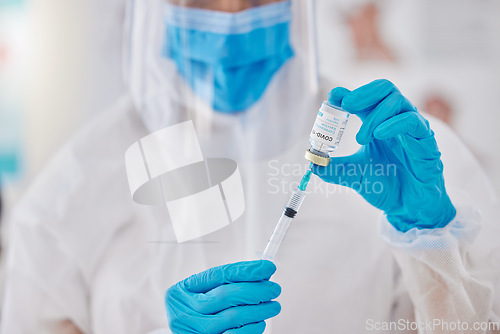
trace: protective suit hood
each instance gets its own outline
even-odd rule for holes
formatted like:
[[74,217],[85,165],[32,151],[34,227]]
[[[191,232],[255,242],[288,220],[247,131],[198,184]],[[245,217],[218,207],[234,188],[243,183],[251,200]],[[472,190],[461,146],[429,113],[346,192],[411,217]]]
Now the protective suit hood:
[[[215,154],[233,158],[270,156],[284,149],[296,140],[296,136],[312,123],[315,110],[318,106],[318,87],[317,60],[313,22],[313,2],[291,1],[292,20],[290,26],[290,38],[294,54],[273,76],[261,98],[248,109],[236,114],[227,115],[214,111],[209,104],[196,95],[180,74],[174,61],[162,54],[166,37],[165,11],[167,4],[161,0],[132,1],[128,5],[125,51],[125,76],[128,83],[134,104],[148,130],[152,132],[170,125],[192,119],[201,142],[209,138],[211,143],[220,149]],[[266,152],[257,152],[259,147],[267,147]],[[279,140],[269,141],[270,136]],[[231,144],[227,145],[230,137]]]

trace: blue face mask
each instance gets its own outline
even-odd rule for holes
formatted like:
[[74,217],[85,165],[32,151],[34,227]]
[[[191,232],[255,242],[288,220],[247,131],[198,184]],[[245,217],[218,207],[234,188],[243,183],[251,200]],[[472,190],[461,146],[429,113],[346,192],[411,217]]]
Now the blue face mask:
[[231,113],[246,110],[261,97],[273,76],[286,61],[293,56],[289,38],[289,33],[291,14],[289,1],[284,1],[258,7],[235,13],[228,13],[168,5],[166,13],[166,42],[163,52],[164,56],[174,60],[180,73],[198,96],[210,103],[217,112]]

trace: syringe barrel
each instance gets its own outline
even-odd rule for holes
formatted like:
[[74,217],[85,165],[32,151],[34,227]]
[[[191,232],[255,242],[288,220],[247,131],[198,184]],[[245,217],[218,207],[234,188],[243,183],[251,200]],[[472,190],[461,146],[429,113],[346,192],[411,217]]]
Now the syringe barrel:
[[269,260],[273,261],[274,260],[283,240],[285,237],[293,219],[282,214],[276,227],[266,247],[262,256],[262,260]]
[[278,250],[282,243],[290,226],[293,219],[297,213],[300,208],[305,197],[305,191],[298,189],[294,191],[287,204],[270,239],[262,256],[262,259],[267,260],[274,260]]

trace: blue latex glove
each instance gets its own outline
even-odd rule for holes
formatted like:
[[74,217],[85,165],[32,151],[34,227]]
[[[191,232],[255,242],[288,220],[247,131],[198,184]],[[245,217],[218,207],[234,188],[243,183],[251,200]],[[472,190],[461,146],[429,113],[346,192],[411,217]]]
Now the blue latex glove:
[[351,92],[345,88],[337,87],[330,92],[328,98],[330,103],[360,117],[363,123],[356,137],[357,142],[362,146],[356,153],[350,156],[332,158],[328,167],[314,165],[313,172],[326,182],[347,186],[354,189],[368,202],[386,213],[388,221],[399,231],[405,232],[415,227],[419,229],[444,227],[455,217],[456,211],[446,192],[443,174],[443,165],[440,159],[440,153],[429,123],[392,83],[386,80],[376,80]]
[[242,262],[216,267],[192,276],[178,283],[167,290],[165,300],[170,329],[176,334],[196,333],[209,334],[260,334],[264,332],[266,326],[264,320],[278,315],[282,309],[279,303],[271,300],[276,298],[282,293],[279,285],[269,280],[276,270],[276,266],[270,261],[259,260],[257,261]]

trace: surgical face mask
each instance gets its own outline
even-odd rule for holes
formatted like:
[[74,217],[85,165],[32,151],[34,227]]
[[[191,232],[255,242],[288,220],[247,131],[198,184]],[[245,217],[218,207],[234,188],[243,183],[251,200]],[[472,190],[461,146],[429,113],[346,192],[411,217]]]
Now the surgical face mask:
[[248,109],[262,96],[273,76],[287,60],[293,56],[289,35],[291,14],[289,0],[262,6],[235,13],[230,13],[167,5],[166,10],[166,38],[164,46],[163,55],[173,60],[176,64],[179,72],[195,93],[212,106],[214,110],[226,113],[233,113]]

